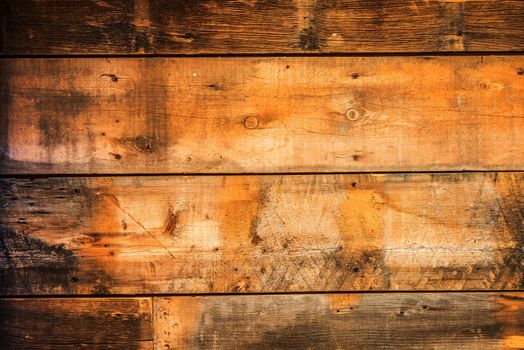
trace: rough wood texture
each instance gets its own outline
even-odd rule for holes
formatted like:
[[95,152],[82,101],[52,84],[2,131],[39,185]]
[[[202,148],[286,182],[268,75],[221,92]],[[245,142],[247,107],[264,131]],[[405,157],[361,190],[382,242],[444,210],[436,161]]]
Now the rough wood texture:
[[250,292],[384,290],[461,290],[524,289],[523,247],[524,235],[524,173],[465,173],[461,174],[364,175],[141,177],[2,179],[0,210],[0,294],[155,293]]
[[383,52],[512,51],[524,49],[524,2],[517,0],[413,0],[321,0],[248,1],[130,0],[94,0],[74,1],[52,0],[5,0],[1,9],[2,54],[116,54],[287,53],[322,52],[326,53]]
[[152,308],[151,298],[80,298],[63,298],[44,299],[0,299],[0,346],[1,350],[22,349],[48,349],[52,350],[81,349],[153,349]]
[[359,171],[398,171],[482,169],[489,170],[524,170],[524,58],[520,56],[502,57],[376,57],[358,58],[324,57],[250,58],[220,58],[7,59],[0,61],[1,173],[193,173]]
[[250,350],[283,349],[429,349],[441,350],[456,349],[524,349],[524,293],[501,294],[485,293],[416,293],[373,293],[368,294],[220,296],[206,297],[156,297],[154,305],[155,325],[155,345],[157,349],[243,349]]

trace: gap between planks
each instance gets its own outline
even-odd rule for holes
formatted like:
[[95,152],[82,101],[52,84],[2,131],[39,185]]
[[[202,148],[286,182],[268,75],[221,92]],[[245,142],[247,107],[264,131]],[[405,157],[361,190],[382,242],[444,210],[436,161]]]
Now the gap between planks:
[[372,175],[403,174],[454,174],[477,173],[481,174],[486,173],[524,173],[524,168],[517,170],[509,170],[505,169],[501,170],[484,170],[433,170],[379,171],[359,171],[333,172],[324,172],[320,171],[316,172],[259,172],[209,173],[205,172],[197,173],[56,173],[34,174],[15,173],[9,174],[0,174],[0,179],[12,178],[29,179],[56,178],[71,178],[94,177],[164,177],[168,176],[173,177],[213,177],[236,176],[298,176],[321,175]]
[[475,56],[524,56],[524,51],[474,51],[440,52],[435,51],[423,52],[362,52],[346,53],[342,52],[338,53],[263,53],[247,53],[239,54],[233,53],[211,54],[18,54],[0,55],[0,60],[5,59],[13,59],[60,58],[129,58],[133,59],[138,58],[252,58],[267,58],[290,57],[433,57],[452,57]]
[[90,295],[82,294],[52,295],[33,295],[29,294],[23,295],[1,295],[0,299],[83,299],[134,298],[152,298],[153,301],[155,297],[193,297],[248,296],[267,296],[306,295],[322,295],[345,294],[353,294],[357,295],[364,294],[462,294],[466,293],[501,294],[508,294],[524,292],[524,290],[478,290],[474,289],[472,290],[379,290],[357,291],[346,290],[326,291],[298,291],[276,292],[244,292],[240,293],[228,292],[202,293],[141,293],[119,294],[108,294]]

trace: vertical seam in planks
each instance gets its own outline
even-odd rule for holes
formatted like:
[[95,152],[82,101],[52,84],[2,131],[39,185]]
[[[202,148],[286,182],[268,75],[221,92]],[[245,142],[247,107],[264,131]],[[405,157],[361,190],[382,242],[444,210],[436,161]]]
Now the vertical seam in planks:
[[156,300],[154,295],[153,295],[149,298],[151,298],[151,314],[150,312],[151,317],[152,337],[152,349],[155,350],[156,348],[156,342],[157,338],[155,320],[155,312],[154,314]]

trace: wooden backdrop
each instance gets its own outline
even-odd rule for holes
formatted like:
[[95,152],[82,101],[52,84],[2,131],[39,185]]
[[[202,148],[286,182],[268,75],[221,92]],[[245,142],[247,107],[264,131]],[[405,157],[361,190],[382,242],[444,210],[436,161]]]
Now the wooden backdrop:
[[1,0],[0,13],[0,349],[524,349],[524,55],[524,1],[514,0],[104,0]]

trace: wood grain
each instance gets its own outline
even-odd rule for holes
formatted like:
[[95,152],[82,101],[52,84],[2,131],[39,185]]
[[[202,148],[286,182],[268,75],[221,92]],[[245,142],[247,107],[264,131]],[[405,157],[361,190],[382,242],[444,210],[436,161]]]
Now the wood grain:
[[524,289],[524,201],[524,172],[436,174],[238,176],[141,177],[91,177],[20,179],[1,179],[0,216],[0,294],[9,295],[45,294],[175,293],[406,290],[511,290]]
[[78,349],[153,349],[152,303],[151,298],[39,298],[37,299],[0,299],[0,342],[2,350],[21,349],[46,349],[55,350]]
[[8,174],[107,173],[239,173],[476,170],[524,170],[524,58],[520,56],[496,57],[469,56],[465,57],[359,57],[205,58],[151,58],[5,59],[0,62],[0,114],[2,126],[0,137],[0,173]]
[[2,34],[1,53],[13,55],[24,54],[166,54],[295,53],[416,52],[493,51],[516,51],[524,49],[524,2],[517,0],[416,0],[412,1],[396,0],[296,0],[274,1],[238,0],[233,1],[137,0],[93,0],[73,1],[51,0],[4,0],[0,18]]
[[457,349],[522,349],[524,345],[524,293],[500,294],[482,293],[369,293],[367,294],[278,295],[190,297],[155,297],[155,344],[157,349],[244,349],[248,350],[279,349],[432,349],[438,350]]

